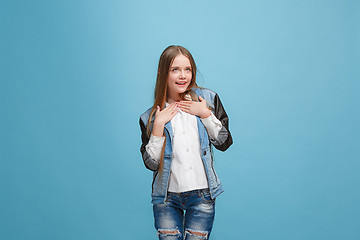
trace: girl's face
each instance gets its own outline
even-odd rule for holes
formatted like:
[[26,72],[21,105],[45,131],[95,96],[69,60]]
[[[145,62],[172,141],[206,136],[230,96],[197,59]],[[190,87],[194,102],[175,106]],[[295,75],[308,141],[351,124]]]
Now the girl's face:
[[168,96],[174,100],[179,100],[179,94],[185,92],[191,82],[192,77],[192,73],[191,66],[189,59],[185,56],[181,54],[179,54],[179,55],[175,57],[170,67],[167,82],[168,92]]

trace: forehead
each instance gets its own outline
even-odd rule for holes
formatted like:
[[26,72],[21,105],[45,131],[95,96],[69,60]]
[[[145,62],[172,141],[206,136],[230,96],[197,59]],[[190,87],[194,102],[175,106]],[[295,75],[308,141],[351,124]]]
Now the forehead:
[[174,59],[171,65],[172,66],[191,66],[190,61],[187,57],[181,54],[179,55],[177,55]]

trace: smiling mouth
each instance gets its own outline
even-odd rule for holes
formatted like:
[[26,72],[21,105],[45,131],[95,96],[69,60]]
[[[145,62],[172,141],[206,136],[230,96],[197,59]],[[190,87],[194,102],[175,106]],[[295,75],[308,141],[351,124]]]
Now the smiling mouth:
[[188,82],[175,82],[176,84],[182,86],[186,84]]

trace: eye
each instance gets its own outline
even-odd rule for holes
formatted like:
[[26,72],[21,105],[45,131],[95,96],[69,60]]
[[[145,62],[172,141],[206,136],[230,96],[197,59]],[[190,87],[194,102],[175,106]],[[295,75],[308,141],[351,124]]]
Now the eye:
[[173,71],[178,71],[178,68],[174,68],[174,69],[171,70]]
[[191,71],[191,68],[187,68],[186,71]]

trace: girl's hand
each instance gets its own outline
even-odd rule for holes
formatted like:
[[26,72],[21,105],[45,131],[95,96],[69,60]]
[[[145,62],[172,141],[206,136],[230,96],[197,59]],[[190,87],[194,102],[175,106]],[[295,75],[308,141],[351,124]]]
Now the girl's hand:
[[211,111],[207,108],[206,102],[200,95],[199,98],[200,102],[190,101],[181,101],[178,103],[178,107],[183,111],[191,114],[194,115],[198,116],[203,119],[208,117],[211,115]]
[[177,107],[177,103],[172,103],[162,110],[160,112],[160,108],[161,107],[157,106],[157,110],[155,116],[155,123],[162,125],[164,125],[172,119],[177,113],[179,111]]
[[152,133],[155,136],[163,137],[164,128],[165,124],[171,120],[177,113],[179,110],[177,106],[177,103],[172,103],[162,110],[160,112],[160,108],[161,107],[157,106],[157,111],[156,111],[154,123]]

